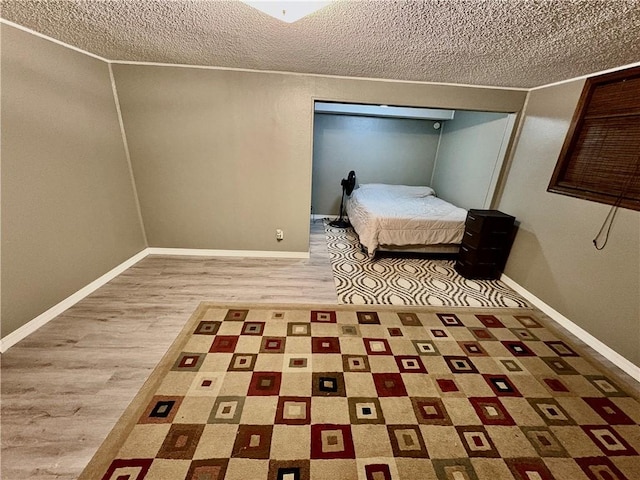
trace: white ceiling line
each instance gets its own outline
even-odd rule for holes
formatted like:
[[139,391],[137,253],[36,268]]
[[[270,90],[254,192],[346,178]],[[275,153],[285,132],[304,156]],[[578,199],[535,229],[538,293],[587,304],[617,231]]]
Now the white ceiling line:
[[18,29],[34,35],[38,37],[49,41],[65,47],[75,51],[105,62],[110,64],[110,60],[74,46],[53,38],[28,28],[2,18],[0,18],[0,24],[4,24]]
[[276,74],[317,77],[322,78],[329,78],[353,80],[361,80],[390,83],[412,84],[417,85],[430,85],[459,87],[502,90],[528,92],[529,88],[515,87],[505,87],[485,85],[479,85],[456,83],[449,83],[429,82],[406,80],[391,79],[364,77],[357,77],[310,73],[268,70],[262,70],[233,67],[206,66],[200,65],[181,64],[150,62],[112,60],[108,61],[113,64],[168,67],[188,68],[229,71],[257,73]]
[[111,60],[92,53],[43,34],[0,17],[0,24],[5,24],[83,54],[110,64],[172,67],[244,72],[257,73],[278,74],[354,80],[360,80],[408,84],[446,86],[528,92],[589,78],[595,76],[640,66],[640,61],[632,63],[555,82],[530,88],[514,87],[502,87],[498,86],[455,83],[424,82],[418,81],[361,77],[355,77],[321,74],[280,71],[248,69],[239,68],[181,64],[146,62],[118,60]]
[[245,72],[302,76],[308,76],[322,78],[331,78],[353,80],[362,80],[380,82],[422,85],[432,85],[487,89],[528,92],[531,89],[519,87],[504,87],[488,85],[481,85],[454,83],[425,82],[408,80],[388,79],[365,77],[354,77],[322,74],[250,69],[243,68],[210,66],[183,64],[148,62],[117,60],[110,60],[66,43],[0,17],[0,24],[5,24],[78,52],[103,61],[109,64],[136,65],[145,66],[173,67],[212,70]]
[[546,88],[563,84],[568,83],[579,80],[585,80],[588,78],[622,70],[635,67],[640,66],[640,61],[637,62],[621,66],[584,75],[577,77],[548,84],[534,87],[530,88],[529,91],[534,91],[540,89]]

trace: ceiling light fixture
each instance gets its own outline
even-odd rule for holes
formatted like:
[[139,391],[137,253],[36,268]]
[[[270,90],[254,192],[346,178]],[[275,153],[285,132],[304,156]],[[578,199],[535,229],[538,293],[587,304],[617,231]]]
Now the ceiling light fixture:
[[319,1],[297,0],[282,1],[260,0],[247,1],[241,0],[242,2],[267,14],[277,19],[288,23],[292,23],[327,6],[332,1]]

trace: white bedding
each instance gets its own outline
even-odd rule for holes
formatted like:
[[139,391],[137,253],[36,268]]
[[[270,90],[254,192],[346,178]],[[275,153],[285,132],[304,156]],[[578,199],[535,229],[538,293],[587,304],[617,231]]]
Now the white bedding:
[[379,246],[437,245],[459,244],[462,240],[467,212],[435,196],[435,192],[429,187],[415,187],[400,185],[374,184],[363,184],[353,191],[346,203],[346,210],[350,221],[359,237],[361,243],[367,250],[370,256],[374,255]]

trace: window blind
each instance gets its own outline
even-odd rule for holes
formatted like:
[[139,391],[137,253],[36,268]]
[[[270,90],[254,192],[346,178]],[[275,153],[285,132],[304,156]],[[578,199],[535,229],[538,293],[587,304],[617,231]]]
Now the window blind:
[[590,78],[586,82],[566,139],[549,185],[549,191],[636,210],[640,210],[640,66],[612,73]]

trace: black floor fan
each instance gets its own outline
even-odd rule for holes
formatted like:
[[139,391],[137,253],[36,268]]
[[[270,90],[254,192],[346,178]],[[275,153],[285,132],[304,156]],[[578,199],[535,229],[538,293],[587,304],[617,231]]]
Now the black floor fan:
[[345,194],[350,196],[354,189],[356,182],[356,176],[355,171],[351,170],[349,173],[347,178],[341,180],[342,191],[342,195],[340,207],[340,215],[338,219],[333,221],[329,223],[330,226],[335,227],[342,228],[346,228],[350,226],[350,222],[344,218],[344,202]]

